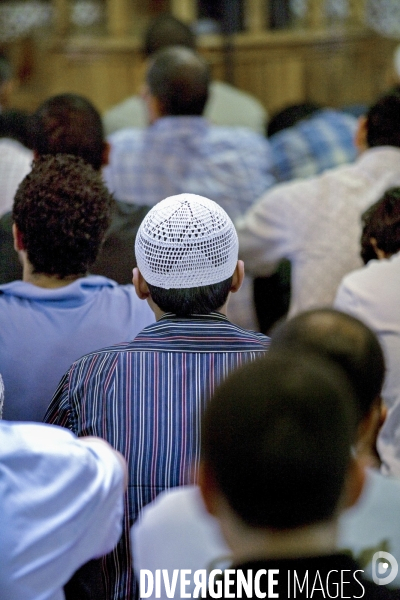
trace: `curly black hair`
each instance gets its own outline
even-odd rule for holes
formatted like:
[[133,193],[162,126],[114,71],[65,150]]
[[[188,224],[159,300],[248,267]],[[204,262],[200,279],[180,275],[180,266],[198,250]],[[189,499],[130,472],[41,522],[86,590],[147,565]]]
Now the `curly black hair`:
[[386,253],[388,256],[397,253],[400,249],[400,187],[394,187],[387,190],[381,198],[364,212],[362,216],[361,255],[364,264],[377,257],[375,250],[372,245],[371,238],[375,239],[378,248]]
[[55,275],[62,279],[68,276],[85,274],[96,258],[110,221],[112,198],[98,173],[80,158],[75,156],[59,154],[55,156],[43,156],[33,163],[32,170],[21,183],[16,193],[13,210],[13,219],[21,235],[23,244],[34,272],[49,275]]

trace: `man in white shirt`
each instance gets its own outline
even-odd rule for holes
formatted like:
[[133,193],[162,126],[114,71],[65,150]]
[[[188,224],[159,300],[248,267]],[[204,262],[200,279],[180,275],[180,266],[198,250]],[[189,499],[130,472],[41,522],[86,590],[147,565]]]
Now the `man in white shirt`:
[[398,477],[400,473],[400,375],[399,367],[400,355],[400,317],[399,313],[400,289],[400,188],[393,188],[388,190],[381,199],[367,211],[363,218],[364,226],[362,241],[362,255],[367,265],[348,274],[340,284],[335,300],[335,307],[359,318],[369,325],[379,338],[385,353],[386,365],[385,384],[381,395],[388,410],[388,414],[378,439],[378,447],[385,472]]
[[18,141],[8,138],[0,138],[0,179],[1,183],[0,190],[0,216],[11,210],[16,190],[23,179],[30,171],[33,158],[33,152],[25,147]]
[[30,423],[21,424],[0,422],[0,556],[0,596],[6,600],[63,600],[62,588],[78,568],[88,560],[99,557],[111,551],[120,538],[123,509],[123,494],[125,486],[125,462],[122,456],[102,439],[90,437],[79,440],[69,432],[60,428]]
[[[33,159],[33,153],[20,142],[7,136],[8,137],[0,137],[0,179],[1,183],[0,192],[0,216],[12,209],[14,195],[19,184],[25,176],[30,170],[30,165]],[[11,63],[5,55],[0,54],[0,113],[2,113],[9,103],[10,95],[14,87],[15,82]]]
[[361,155],[355,163],[329,170],[318,176],[302,181],[297,180],[277,186],[263,195],[236,223],[240,243],[241,257],[245,261],[248,272],[255,276],[264,276],[273,273],[282,258],[286,258],[292,263],[290,316],[307,309],[331,304],[342,276],[361,265],[359,254],[359,240],[361,232],[360,218],[362,213],[378,199],[387,188],[400,184],[400,89],[396,88],[380,99],[368,112],[367,116],[360,119],[356,140]]

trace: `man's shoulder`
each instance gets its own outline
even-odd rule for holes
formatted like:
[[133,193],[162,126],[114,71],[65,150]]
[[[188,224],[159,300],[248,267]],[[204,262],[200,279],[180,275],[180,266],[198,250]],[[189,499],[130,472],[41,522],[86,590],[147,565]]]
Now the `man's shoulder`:
[[148,129],[144,129],[132,127],[127,127],[116,131],[108,136],[107,139],[111,146],[111,150],[120,149],[126,150],[133,149],[139,144],[140,144],[146,134],[147,130]]
[[43,324],[48,317],[50,329],[54,328],[51,319],[56,318],[58,323],[68,328],[68,320],[70,319],[71,327],[82,319],[84,309],[88,309],[88,315],[93,323],[97,317],[100,328],[109,327],[110,321],[115,325],[120,320],[125,319],[127,327],[141,319],[144,326],[154,321],[154,316],[148,304],[138,298],[132,284],[119,285],[115,281],[99,275],[89,275],[61,288],[49,289],[40,287],[21,280],[17,280],[0,285],[0,303],[2,307],[0,314],[0,322],[9,319],[11,314],[19,314],[26,324],[35,322],[35,315],[40,314],[40,319]]
[[33,152],[27,148],[19,142],[10,138],[0,138],[0,157],[4,157],[8,159],[19,159],[25,162],[30,164],[33,159]]
[[[353,182],[357,181],[359,177],[357,163],[351,163],[337,166],[331,168],[307,178],[299,178],[279,183],[274,186],[265,192],[261,198],[262,202],[275,201],[279,201],[285,203],[289,203],[299,197],[308,203],[318,202],[319,206],[325,202],[329,203],[331,198],[326,192],[332,189],[332,194],[337,195],[334,185],[342,185],[350,188]],[[325,189],[323,194],[321,188]]]
[[142,353],[153,354],[163,353],[174,354],[190,353],[207,354],[230,352],[247,353],[263,353],[269,348],[270,338],[261,333],[244,329],[226,320],[211,322],[198,319],[178,319],[174,320],[163,319],[147,326],[131,341],[110,346],[87,354],[79,359],[72,365],[72,369],[80,368],[83,363],[116,364],[130,355],[132,361],[141,360]]
[[108,294],[115,298],[120,297],[134,298],[135,294],[133,285],[119,285],[113,280],[100,275],[88,275],[77,279],[67,285],[56,288],[44,288],[22,280],[17,280],[4,284],[0,285],[0,295],[13,297],[40,302],[40,301],[53,302],[69,300],[79,300],[86,301],[92,294]]
[[147,124],[147,118],[145,106],[143,100],[138,96],[131,96],[106,111],[102,117],[104,127],[106,136],[124,128],[131,127],[144,128]]
[[243,143],[247,145],[254,145],[257,147],[270,148],[270,144],[266,137],[246,127],[240,126],[229,126],[217,125],[209,123],[207,128],[208,134],[208,138],[216,142],[224,142],[230,144],[235,147],[240,148]]
[[246,330],[227,321],[210,321],[202,322],[198,320],[187,320],[187,323],[171,322],[159,323],[157,331],[153,331],[148,336],[146,329],[139,333],[133,343],[136,351],[177,355],[188,354],[206,357],[212,355],[222,354],[227,355],[239,354],[248,355],[257,355],[264,352],[268,349],[270,341],[268,337],[263,334]]
[[[5,421],[0,423],[0,446],[1,466],[7,470],[9,460],[13,465],[16,474],[24,479],[24,473],[32,472],[43,473],[52,469],[63,469],[76,477],[82,477],[82,481],[90,475],[95,479],[98,464],[104,464],[104,468],[108,465],[120,473],[119,480],[123,480],[123,471],[112,450],[102,443],[98,444],[96,439],[89,443],[82,444],[71,431],[64,428],[42,423],[33,423],[9,422]],[[26,483],[27,489],[31,484],[34,488],[36,484],[32,480]]]
[[376,285],[381,289],[387,286],[392,287],[400,274],[400,255],[398,252],[396,255],[381,260],[375,259],[370,260],[367,264],[345,275],[341,283],[340,287],[349,291],[376,290]]

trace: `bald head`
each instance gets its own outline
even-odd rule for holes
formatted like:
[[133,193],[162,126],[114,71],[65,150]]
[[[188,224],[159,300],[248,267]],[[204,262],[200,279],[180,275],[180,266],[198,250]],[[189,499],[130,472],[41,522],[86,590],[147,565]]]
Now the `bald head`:
[[374,402],[381,392],[385,371],[382,349],[375,335],[367,326],[357,319],[351,316],[332,309],[317,309],[300,314],[287,322],[272,336],[271,348],[278,348],[291,349],[297,352],[308,351],[313,351],[338,363],[346,372],[354,388],[359,405],[360,421],[368,414]]
[[201,116],[208,97],[208,88],[210,80],[209,69],[207,63],[191,49],[179,46],[175,46],[161,50],[155,54],[148,69],[146,78],[150,93],[158,100],[163,116]]

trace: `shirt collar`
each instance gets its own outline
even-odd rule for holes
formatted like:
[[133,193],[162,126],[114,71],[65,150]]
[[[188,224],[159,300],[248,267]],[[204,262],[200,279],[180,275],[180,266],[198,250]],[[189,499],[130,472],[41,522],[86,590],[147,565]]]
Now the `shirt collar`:
[[227,322],[228,318],[221,313],[214,311],[210,313],[206,314],[200,314],[190,315],[186,317],[176,315],[170,312],[164,313],[162,317],[160,317],[159,321],[164,320],[179,320],[202,321],[210,320],[217,321],[223,321]]
[[159,132],[172,130],[176,133],[189,133],[205,131],[208,127],[208,122],[203,116],[165,116],[158,119],[150,126],[149,130],[158,130]]

